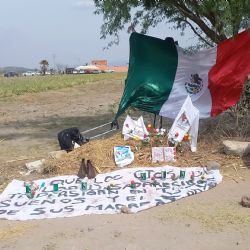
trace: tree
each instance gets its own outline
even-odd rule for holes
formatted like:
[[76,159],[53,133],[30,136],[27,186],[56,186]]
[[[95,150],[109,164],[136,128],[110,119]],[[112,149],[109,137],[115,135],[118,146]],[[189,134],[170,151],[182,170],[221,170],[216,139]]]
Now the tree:
[[56,64],[56,65],[58,73],[60,74],[64,72],[65,70],[66,67],[67,69],[67,66],[63,64],[59,63]]
[[40,61],[40,66],[41,64],[40,68],[41,66],[41,71],[42,75],[46,75],[45,74],[48,68],[49,64],[47,60],[44,59]]
[[95,14],[104,14],[104,22],[101,28],[101,38],[105,39],[109,35],[115,38],[108,46],[119,43],[119,32],[128,26],[128,31],[133,31],[139,25],[142,33],[146,33],[149,27],[154,27],[161,22],[172,23],[174,28],[179,29],[183,33],[186,28],[190,27],[199,40],[200,45],[205,46],[212,46],[227,38],[237,34],[240,30],[250,28],[250,5],[249,0],[119,0],[115,1],[111,0],[94,0],[96,8]]

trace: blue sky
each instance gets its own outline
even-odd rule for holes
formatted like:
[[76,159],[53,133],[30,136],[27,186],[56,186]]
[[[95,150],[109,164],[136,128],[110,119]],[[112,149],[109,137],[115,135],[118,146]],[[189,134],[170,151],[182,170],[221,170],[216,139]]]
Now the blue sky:
[[[39,61],[42,59],[47,59],[52,67],[57,64],[61,64],[69,66],[75,66],[88,63],[93,59],[107,59],[111,65],[122,65],[128,63],[129,53],[129,35],[125,31],[120,33],[120,44],[107,50],[103,50],[110,40],[100,40],[100,29],[102,22],[102,16],[93,15],[95,9],[92,0],[0,0],[0,32],[1,36],[0,53],[0,67],[9,66],[21,66],[34,68],[39,67]],[[155,28],[150,30],[148,34],[157,37],[164,38],[167,36],[172,36],[179,41],[180,46],[184,47],[191,44],[194,39],[189,30],[183,38],[178,34],[181,32],[171,30],[166,24],[162,24]]]

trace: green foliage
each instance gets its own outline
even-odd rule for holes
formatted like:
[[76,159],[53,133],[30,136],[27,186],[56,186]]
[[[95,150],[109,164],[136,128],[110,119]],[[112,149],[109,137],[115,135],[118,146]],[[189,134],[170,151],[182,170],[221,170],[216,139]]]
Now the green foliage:
[[243,94],[242,95],[239,104],[238,102],[238,106],[239,112],[243,115],[250,115],[250,78],[246,83],[243,90]]
[[246,117],[246,116],[249,117],[250,115],[250,79],[247,81],[246,81],[245,85],[244,85],[241,97],[238,103],[234,106],[229,109],[232,111],[233,115],[237,117],[237,118]]
[[244,86],[241,97],[238,103],[227,111],[218,117],[217,121],[217,125],[213,125],[211,129],[213,132],[210,131],[210,135],[212,134],[216,137],[219,131],[219,135],[221,136],[230,138],[235,137],[245,140],[249,140],[250,138],[250,80],[248,80]]
[[34,93],[46,91],[50,90],[54,90],[81,85],[82,85],[88,82],[100,81],[104,80],[123,79],[125,78],[125,73],[118,73],[113,72],[113,73],[94,74],[78,75],[51,75],[40,77],[42,76],[30,77],[20,77],[10,78],[0,77],[0,97],[8,97],[16,95],[22,95],[26,93]]
[[183,32],[189,26],[203,45],[211,46],[223,40],[236,34],[242,29],[246,29],[250,27],[250,4],[249,0],[164,0],[94,0],[96,8],[95,14],[103,14],[104,18],[104,22],[101,28],[101,38],[105,38],[108,36],[112,36],[116,38],[108,44],[119,43],[119,31],[128,28],[128,31],[132,31],[139,25],[141,29],[139,32],[146,33],[149,27],[154,27],[161,22],[172,23],[175,29],[179,29]]

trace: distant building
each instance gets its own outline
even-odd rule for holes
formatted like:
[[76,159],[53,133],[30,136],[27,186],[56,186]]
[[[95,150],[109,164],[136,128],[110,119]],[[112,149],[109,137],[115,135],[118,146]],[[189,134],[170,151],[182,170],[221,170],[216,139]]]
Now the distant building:
[[108,66],[108,61],[106,60],[92,60],[91,64],[96,66],[98,67],[100,71],[105,72],[113,71],[116,72],[126,72],[128,71],[128,67],[126,66]]
[[125,72],[123,73],[128,72],[128,66],[111,66],[110,69],[111,70],[115,72]]
[[107,60],[92,60],[91,64],[97,66],[99,69],[100,70],[104,72],[108,70],[109,70],[108,64]]
[[97,66],[98,65],[108,66],[108,64],[107,60],[92,60],[91,64],[92,62],[92,64]]
[[65,71],[66,74],[73,74],[74,68],[66,68]]

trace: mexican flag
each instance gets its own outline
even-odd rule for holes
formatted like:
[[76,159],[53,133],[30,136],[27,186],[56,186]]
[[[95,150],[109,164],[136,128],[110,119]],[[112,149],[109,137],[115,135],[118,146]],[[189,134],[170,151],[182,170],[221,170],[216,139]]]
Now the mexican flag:
[[212,116],[216,116],[228,108],[236,104],[240,98],[243,86],[250,72],[250,35],[248,31],[244,31],[235,37],[222,42],[216,47],[200,51],[193,55],[187,55],[181,47],[177,46],[172,38],[167,38],[164,40],[136,33],[132,33],[130,39],[130,53],[128,74],[125,83],[125,88],[120,103],[116,118],[119,116],[130,106],[166,117],[175,118],[188,95],[190,96],[193,104],[200,112],[200,118],[204,118]]

